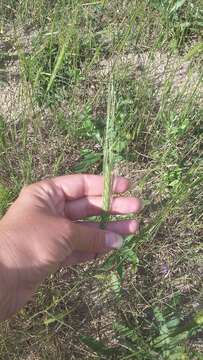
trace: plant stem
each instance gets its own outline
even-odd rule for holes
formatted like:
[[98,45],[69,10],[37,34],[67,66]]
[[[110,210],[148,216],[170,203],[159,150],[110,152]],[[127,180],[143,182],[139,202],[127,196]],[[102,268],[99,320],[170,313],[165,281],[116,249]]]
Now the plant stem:
[[114,138],[115,130],[114,132],[115,118],[116,97],[115,95],[114,82],[113,75],[111,75],[109,83],[108,94],[107,111],[106,132],[105,130],[104,146],[103,169],[104,180],[103,201],[103,211],[101,217],[100,227],[105,230],[109,217],[109,211],[111,207],[112,188],[113,182],[113,150]]

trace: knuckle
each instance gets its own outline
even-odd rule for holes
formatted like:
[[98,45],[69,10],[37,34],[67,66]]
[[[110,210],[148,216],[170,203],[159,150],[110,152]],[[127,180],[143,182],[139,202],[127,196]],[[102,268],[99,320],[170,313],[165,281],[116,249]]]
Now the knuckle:
[[20,193],[20,195],[35,194],[36,192],[41,193],[46,193],[50,194],[54,193],[55,189],[55,186],[52,180],[50,179],[46,179],[29,185],[24,185]]

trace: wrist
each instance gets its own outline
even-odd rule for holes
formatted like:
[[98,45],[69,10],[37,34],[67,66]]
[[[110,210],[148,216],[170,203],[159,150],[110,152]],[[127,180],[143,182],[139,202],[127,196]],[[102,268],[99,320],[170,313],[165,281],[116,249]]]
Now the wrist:
[[18,270],[15,265],[15,263],[12,258],[12,240],[11,231],[7,228],[9,228],[1,219],[0,224],[0,321],[7,319],[13,314],[15,313],[18,308],[18,298],[19,298],[17,290],[19,285],[19,277]]
[[20,240],[23,236],[22,232],[17,229],[11,224],[4,218],[4,219],[0,221],[0,322],[9,318],[24,306],[26,302],[30,300],[37,286],[30,275],[28,269],[28,263],[31,264],[31,260],[26,256],[27,262],[25,267],[25,258],[24,249],[20,247]]

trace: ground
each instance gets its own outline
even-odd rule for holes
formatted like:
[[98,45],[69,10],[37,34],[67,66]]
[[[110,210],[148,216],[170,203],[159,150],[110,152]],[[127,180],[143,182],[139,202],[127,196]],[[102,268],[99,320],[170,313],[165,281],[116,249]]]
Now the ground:
[[102,173],[104,138],[107,111],[108,85],[111,74],[114,73],[116,97],[116,115],[114,157],[114,173],[128,177],[131,183],[129,194],[143,198],[144,208],[138,216],[140,223],[140,234],[127,238],[124,248],[112,257],[83,265],[62,269],[43,283],[30,303],[12,319],[0,325],[0,358],[5,360],[88,359],[201,359],[203,355],[202,335],[201,280],[202,275],[201,252],[201,150],[202,88],[201,83],[202,39],[201,35],[202,13],[199,1],[100,1],[96,2],[59,0],[54,2],[41,0],[15,2],[11,0],[3,0],[0,39],[0,217],[2,216],[23,185],[46,177],[77,172]]

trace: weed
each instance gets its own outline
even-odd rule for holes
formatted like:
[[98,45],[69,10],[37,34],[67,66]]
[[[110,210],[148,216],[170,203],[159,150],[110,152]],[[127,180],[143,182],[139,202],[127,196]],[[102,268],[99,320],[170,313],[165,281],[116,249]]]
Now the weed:
[[108,221],[109,214],[108,213],[110,209],[111,205],[112,188],[113,178],[113,166],[114,162],[113,153],[113,149],[115,141],[115,133],[114,129],[115,125],[115,114],[116,102],[115,87],[113,77],[110,79],[108,95],[107,115],[105,135],[104,146],[104,152],[103,169],[104,181],[103,204],[103,214],[101,220],[101,228],[105,228],[106,224]]
[[163,25],[166,30],[165,33],[166,39],[162,38],[164,42],[169,41],[172,48],[176,48],[180,49],[185,42],[194,35],[198,36],[202,28],[202,24],[203,16],[200,3],[199,1],[191,1],[189,2],[185,0],[169,0],[171,1],[163,0],[154,0],[149,2],[159,12],[161,19]]
[[[137,326],[132,327],[127,324],[115,323],[113,324],[118,340],[120,347],[117,345],[114,349],[114,355],[118,356],[123,359],[156,359],[159,354],[161,359],[171,359],[175,360],[182,359],[188,360],[194,355],[194,359],[199,359],[201,355],[192,351],[185,346],[185,341],[196,334],[201,331],[202,319],[202,313],[200,311],[189,320],[186,322],[180,319],[174,308],[171,312],[171,308],[167,307],[162,310],[156,307],[152,310],[155,321],[153,325],[154,329],[151,331],[151,335],[145,335],[145,341],[142,333],[143,329]],[[94,352],[99,355],[108,355],[112,360],[113,358],[110,348],[106,348],[103,343],[88,337],[81,337],[82,341]],[[145,325],[143,322],[142,327],[149,325],[148,320],[145,318]]]
[[0,90],[0,215],[2,216],[23,185],[45,177],[77,172],[103,173],[105,178],[103,216],[95,220],[104,227],[107,222],[116,219],[108,214],[111,201],[112,178],[116,174],[128,176],[131,181],[130,195],[144,198],[144,208],[138,218],[141,222],[140,233],[126,238],[122,249],[94,263],[64,269],[44,282],[34,300],[10,321],[0,325],[0,358],[16,360],[29,358],[61,360],[68,355],[73,359],[197,359],[201,358],[201,322],[200,300],[201,276],[200,272],[201,250],[200,242],[202,209],[201,126],[202,117],[201,102],[201,63],[202,49],[201,38],[202,14],[200,1],[157,0],[75,1],[68,0],[46,1],[42,0],[26,1],[2,0],[1,8],[0,48],[4,50],[0,56],[5,80]]

